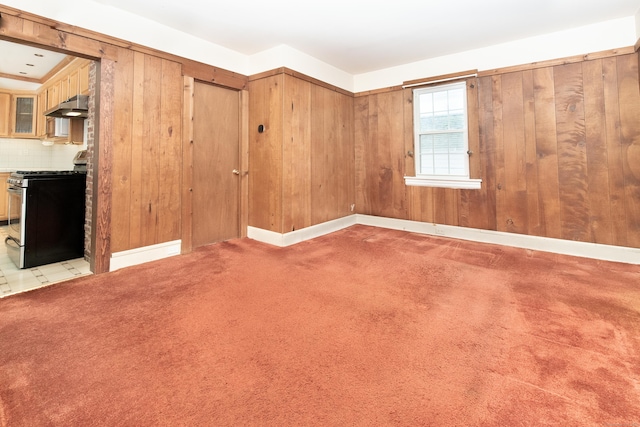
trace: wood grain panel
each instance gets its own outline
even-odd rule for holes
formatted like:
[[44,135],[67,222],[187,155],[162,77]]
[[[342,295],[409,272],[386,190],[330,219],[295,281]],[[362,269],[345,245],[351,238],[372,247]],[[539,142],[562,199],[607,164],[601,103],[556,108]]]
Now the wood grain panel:
[[492,76],[492,98],[493,138],[495,146],[495,165],[496,187],[496,223],[498,231],[509,231],[510,220],[508,208],[508,195],[506,189],[506,179],[505,160],[504,137],[502,87],[502,76]]
[[616,58],[607,58],[602,60],[604,101],[605,127],[607,142],[607,166],[609,182],[609,191],[613,239],[614,244],[622,246],[628,245],[627,232],[627,221],[625,207],[625,186],[622,149],[620,142],[621,129],[619,99],[617,63]]
[[[249,87],[250,96],[249,105],[250,114],[249,123],[249,154],[250,162],[249,181],[250,204],[249,225],[255,227],[280,233],[283,233],[282,218],[282,152],[283,92],[284,76],[278,75],[250,82]],[[258,132],[258,125],[264,125],[264,133]]]
[[590,217],[589,222],[593,241],[605,244],[613,244],[613,240],[609,188],[609,181],[607,148],[608,144],[606,132],[606,121],[604,100],[603,69],[601,60],[583,62],[584,94],[585,122],[585,131],[587,155],[588,184],[588,192],[590,211]]
[[180,183],[181,153],[182,79],[180,65],[137,52],[122,50],[116,66],[115,83],[115,108],[116,114],[114,130],[114,180],[112,196],[113,215],[112,220],[112,249],[117,252],[138,247],[147,246],[180,238]]
[[144,154],[139,165],[133,167],[141,171],[140,181],[136,184],[140,189],[140,201],[134,205],[134,210],[138,212],[141,224],[139,232],[135,234],[136,240],[132,239],[133,246],[147,246],[158,242],[156,238],[159,232],[158,219],[162,208],[159,204],[160,180],[164,181],[160,167],[160,160],[162,155],[160,146],[161,108],[161,86],[162,78],[161,59],[145,55],[144,60],[143,102],[144,112],[140,122],[143,127],[143,137],[140,142]]
[[[319,159],[312,159],[312,163],[321,160],[324,164],[322,168],[323,173],[321,186],[315,186],[316,192],[312,194],[312,202],[313,212],[323,212],[313,219],[313,225],[338,218],[351,214],[350,205],[354,203],[353,194],[354,189],[353,160],[354,152],[352,128],[352,117],[353,105],[351,97],[325,88],[319,88],[317,93],[322,96],[324,107],[318,112],[324,116],[321,134],[323,138],[323,156]],[[316,208],[321,206],[326,206],[320,210]]]
[[371,141],[377,149],[375,154],[368,159],[370,163],[367,179],[377,190],[377,196],[371,199],[373,203],[371,214],[396,218],[406,218],[404,174],[404,159],[403,120],[399,120],[404,112],[402,91],[374,95],[375,102],[370,103],[370,108],[375,108],[375,113],[371,115],[370,128],[373,132],[370,135]]
[[192,251],[193,247],[193,232],[192,228],[193,220],[193,158],[193,123],[195,80],[191,77],[183,77],[183,107],[182,124],[182,176],[181,219],[182,223],[181,228],[181,253],[188,253]]
[[412,195],[411,208],[411,215],[409,219],[433,223],[437,223],[436,216],[436,212],[441,208],[437,206],[437,201],[435,194],[437,189],[426,187],[410,187],[406,190]]
[[353,105],[350,97],[321,86],[313,85],[311,93],[311,109],[312,113],[311,126],[311,133],[312,215],[312,224],[317,224],[348,215],[350,211],[350,205],[354,203],[354,174],[353,170],[354,160],[354,150],[352,129]]
[[591,230],[589,226],[589,211],[586,146],[584,108],[584,95],[582,71],[582,63],[554,67],[554,78],[556,102],[556,114],[558,145],[559,186],[561,202],[561,210],[562,238],[569,240],[591,241]]
[[[129,213],[131,208],[132,186],[131,180],[132,166],[131,160],[132,152],[133,128],[131,118],[133,114],[133,101],[135,96],[134,87],[134,52],[122,50],[115,65],[115,78],[114,91],[117,95],[114,99],[114,122],[118,125],[114,127],[112,147],[113,151],[113,161],[112,198],[111,204],[115,207],[117,214],[110,220],[113,231],[111,238],[111,247],[116,252],[130,248],[130,234],[131,220]],[[100,121],[106,119],[100,113]]]
[[460,226],[460,216],[461,196],[460,198],[461,191],[456,189],[445,189],[444,192],[445,221],[442,223],[447,225]]
[[283,150],[283,176],[287,177],[283,182],[283,229],[287,232],[307,227],[312,224],[311,189],[311,182],[312,178],[311,167],[311,83],[285,75],[284,108],[288,109],[284,117]]
[[503,164],[499,167],[504,169],[504,178],[502,189],[504,200],[505,231],[525,234],[528,229],[526,174],[526,152],[524,124],[524,107],[522,73],[510,73],[502,76],[501,85],[502,132]]
[[339,185],[343,188],[343,196],[338,207],[336,217],[348,215],[355,213],[356,194],[355,185],[355,153],[354,130],[354,99],[352,95],[346,95],[338,92],[339,103],[341,114],[340,116],[341,122],[340,144],[342,148],[342,156],[338,159],[344,171],[342,181]]
[[[180,64],[162,59],[162,82],[167,82],[161,86],[161,117],[159,147],[160,160],[159,193],[158,205],[162,211],[158,218],[158,229],[157,242],[165,242],[180,239],[181,235],[181,173],[182,163],[181,159],[182,151],[181,119],[182,109],[182,72]],[[238,127],[238,120],[234,127],[237,135]]]
[[527,229],[524,234],[541,236],[545,234],[541,225],[541,210],[539,204],[540,199],[538,186],[539,178],[537,160],[537,149],[536,144],[535,121],[534,80],[532,70],[526,70],[522,74],[524,129],[524,140],[526,184],[526,197]]
[[546,237],[560,238],[562,234],[560,218],[560,200],[558,170],[557,136],[555,106],[555,94],[553,68],[533,69],[534,88],[536,147],[539,176],[538,188],[540,200],[540,209],[541,231]]
[[[145,111],[145,55],[138,52],[133,52],[134,57],[133,76],[134,81],[132,90],[133,96],[133,102],[132,115],[127,120],[133,120],[130,126],[132,126],[132,138],[129,161],[131,165],[131,169],[129,179],[132,183],[130,194],[131,203],[129,210],[129,221],[130,227],[128,248],[143,246],[143,241],[141,236],[143,224],[142,217],[142,212],[139,207],[142,202],[142,183],[144,179],[142,166],[145,156],[143,142],[146,138],[145,129],[141,124],[144,123]],[[146,153],[147,159],[150,153]]]
[[638,80],[638,62],[635,55],[617,56],[618,88],[620,112],[622,158],[625,188],[625,204],[627,227],[627,240],[629,245],[633,247],[640,247],[640,120],[640,100]]
[[358,97],[354,99],[354,141],[355,147],[354,151],[355,161],[355,209],[356,213],[367,214],[371,214],[371,206],[369,198],[370,193],[367,182],[367,172],[369,165],[367,161],[367,156],[371,149],[369,133],[369,97]]
[[311,166],[310,172],[311,196],[312,200],[311,207],[311,222],[315,223],[329,217],[330,207],[327,203],[319,203],[315,201],[322,201],[327,190],[327,182],[326,177],[328,172],[327,145],[326,138],[329,136],[325,134],[325,122],[332,119],[324,112],[328,108],[328,104],[327,96],[330,94],[323,88],[315,85],[310,87],[311,101],[311,108],[313,112],[310,117],[310,144]]
[[338,178],[335,184],[339,191],[336,205],[332,214],[333,219],[339,218],[352,214],[355,201],[355,181],[354,158],[353,125],[353,97],[338,92],[334,92],[335,105],[338,112],[337,123],[337,155],[334,160]]
[[491,230],[497,230],[496,195],[497,191],[496,172],[496,149],[493,124],[493,83],[491,77],[478,78],[478,106],[479,146],[480,144],[479,154],[481,158],[481,172],[480,176],[483,180],[482,189],[485,193],[485,197],[478,200],[478,204],[469,208],[474,210],[475,214],[470,217],[469,224],[471,227]]

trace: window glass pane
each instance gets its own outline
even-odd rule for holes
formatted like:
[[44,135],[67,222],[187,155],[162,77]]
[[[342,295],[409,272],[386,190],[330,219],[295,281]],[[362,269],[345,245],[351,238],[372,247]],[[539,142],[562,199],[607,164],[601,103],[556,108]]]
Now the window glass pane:
[[434,103],[433,109],[435,113],[448,114],[448,95],[446,91],[441,92],[437,92],[433,93],[433,105]]
[[422,174],[434,174],[433,162],[433,158],[435,158],[431,155],[421,155],[421,159],[420,172]]
[[434,140],[434,153],[448,153],[449,151],[449,144],[448,140],[449,138],[448,134],[434,134],[436,135],[432,135]]
[[420,113],[422,114],[431,113],[433,112],[433,95],[430,93],[424,93],[420,95],[419,96]]
[[454,89],[448,91],[448,102],[450,111],[455,110],[462,110],[464,106],[463,97],[463,89]]
[[430,175],[455,176],[468,176],[468,161],[466,133],[467,125],[466,96],[466,83],[455,83],[451,84],[415,90],[417,103],[414,112],[417,121],[416,126],[417,149],[416,158],[420,174]]
[[457,154],[458,155],[450,155],[449,159],[450,165],[450,174],[455,175],[465,175],[466,171],[466,166],[465,168],[466,160],[466,156]]
[[463,110],[453,110],[448,117],[448,129],[457,130],[463,130],[465,127],[465,116]]
[[420,149],[421,153],[431,153],[433,150],[433,141],[434,135],[420,135]]
[[434,164],[435,174],[441,175],[445,175],[449,173],[449,158],[448,154],[436,154],[434,157]]
[[452,133],[448,134],[449,151],[453,153],[462,153],[466,152],[465,146],[464,133],[460,132],[461,133]]

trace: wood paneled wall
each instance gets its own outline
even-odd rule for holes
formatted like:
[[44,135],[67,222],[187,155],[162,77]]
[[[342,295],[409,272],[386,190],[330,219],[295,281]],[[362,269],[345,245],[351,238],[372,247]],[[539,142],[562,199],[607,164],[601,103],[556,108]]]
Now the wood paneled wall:
[[[249,155],[250,169],[249,225],[281,234],[349,215],[355,202],[354,178],[353,97],[322,85],[284,73],[280,73],[253,80],[249,83]],[[264,125],[264,133],[258,133],[258,125]]]
[[626,54],[567,64],[496,73],[479,78],[477,99],[479,136],[478,177],[483,179],[482,190],[456,190],[404,186],[403,175],[412,173],[406,152],[413,149],[410,93],[401,90],[360,96],[355,99],[355,126],[357,211],[361,213],[450,225],[623,246],[640,247],[640,101],[637,54]]
[[92,272],[99,273],[109,271],[111,253],[181,238],[180,221],[181,202],[180,195],[182,157],[181,153],[183,74],[202,80],[238,89],[246,88],[246,76],[87,30],[0,5],[0,38],[53,50],[100,61],[97,88],[100,116],[96,123],[97,145],[94,153],[95,165],[92,250]]
[[113,160],[111,236],[111,247],[114,252],[180,239],[181,209],[180,193],[182,158],[182,72],[180,64],[143,53],[119,48],[115,70],[113,136],[112,152]]

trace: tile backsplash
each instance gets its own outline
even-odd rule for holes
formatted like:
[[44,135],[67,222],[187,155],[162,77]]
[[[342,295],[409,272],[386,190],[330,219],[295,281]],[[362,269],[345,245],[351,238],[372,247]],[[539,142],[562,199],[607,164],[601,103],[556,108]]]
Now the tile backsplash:
[[68,170],[73,169],[73,158],[78,151],[86,148],[86,146],[76,145],[67,145],[57,144],[50,146],[43,145],[40,140],[34,139],[16,139],[0,138],[0,171],[10,171],[24,169],[33,170],[37,169],[50,170]]

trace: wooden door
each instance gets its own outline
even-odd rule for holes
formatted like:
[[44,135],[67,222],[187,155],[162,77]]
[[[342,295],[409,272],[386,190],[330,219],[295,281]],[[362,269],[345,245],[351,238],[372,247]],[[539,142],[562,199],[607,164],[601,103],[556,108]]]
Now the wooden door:
[[193,118],[193,166],[192,189],[192,231],[193,247],[240,237],[240,223],[239,219],[240,205],[239,145],[240,141],[240,92],[203,83],[195,82],[194,87]]

